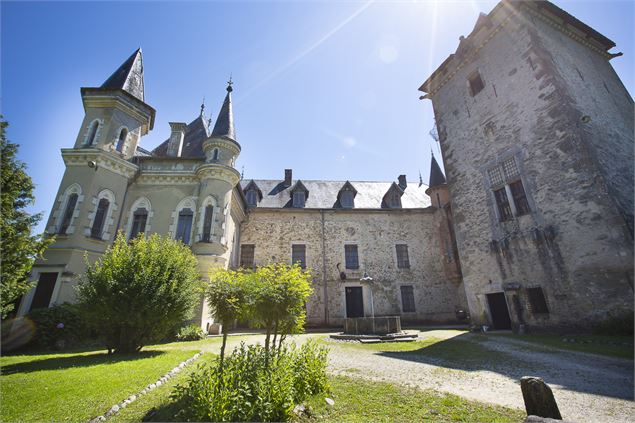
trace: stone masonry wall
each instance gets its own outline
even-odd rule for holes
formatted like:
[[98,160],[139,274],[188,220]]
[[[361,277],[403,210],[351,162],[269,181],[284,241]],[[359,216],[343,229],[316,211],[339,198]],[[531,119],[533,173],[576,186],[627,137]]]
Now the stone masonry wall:
[[[241,244],[255,244],[255,265],[262,265],[272,262],[291,263],[291,244],[305,244],[307,265],[312,274],[314,293],[307,305],[307,324],[312,325],[340,325],[346,313],[345,286],[361,286],[363,290],[364,315],[371,316],[374,308],[374,315],[401,315],[403,320],[438,322],[456,321],[455,309],[465,309],[466,305],[462,284],[448,281],[444,276],[439,244],[431,210],[318,210],[255,209],[249,211],[248,220],[241,226]],[[400,285],[413,285],[416,313],[402,313]],[[357,271],[345,269],[344,245],[347,243],[358,244],[359,267]],[[410,269],[397,269],[395,246],[398,242],[408,244]],[[359,282],[365,269],[374,280],[370,284]],[[340,271],[346,272],[346,280],[340,279]]]
[[[632,273],[632,244],[625,241],[623,228],[614,224],[620,216],[599,175],[600,171],[579,130],[579,115],[573,107],[576,90],[572,91],[555,68],[553,57],[565,53],[543,44],[529,18],[515,16],[483,46],[475,57],[467,63],[432,97],[451,196],[458,246],[470,310],[474,322],[485,324],[491,322],[486,294],[506,291],[508,307],[513,324],[523,322],[534,328],[578,327],[583,328],[608,316],[612,310],[632,310],[632,291],[628,273]],[[488,170],[515,156],[532,213],[500,223],[495,211],[496,206],[488,175]],[[526,288],[540,286],[543,290],[550,313],[535,314],[530,310]],[[486,87],[479,93],[471,97],[467,80],[474,71],[479,71]],[[517,295],[520,301],[512,306],[512,295]]]

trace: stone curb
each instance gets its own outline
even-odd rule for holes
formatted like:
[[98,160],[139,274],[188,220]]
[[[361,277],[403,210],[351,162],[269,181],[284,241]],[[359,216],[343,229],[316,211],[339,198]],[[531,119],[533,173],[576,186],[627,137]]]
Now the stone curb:
[[143,389],[136,395],[133,394],[119,403],[114,405],[105,413],[90,420],[88,423],[93,423],[102,422],[111,416],[118,413],[122,409],[142,396],[148,393],[167,382],[174,376],[181,372],[184,368],[202,355],[204,351],[201,351],[189,359],[182,362],[177,366],[161,377],[155,382],[150,384]]

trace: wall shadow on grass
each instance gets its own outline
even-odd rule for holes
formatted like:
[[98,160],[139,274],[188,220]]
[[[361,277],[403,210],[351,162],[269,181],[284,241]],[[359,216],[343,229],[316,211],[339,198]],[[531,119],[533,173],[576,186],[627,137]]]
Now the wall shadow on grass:
[[[429,364],[444,368],[465,371],[485,371],[498,373],[516,381],[525,376],[540,376],[550,385],[560,385],[569,390],[617,398],[632,400],[634,392],[633,385],[633,362],[629,362],[610,358],[586,356],[562,351],[551,351],[535,345],[521,345],[485,335],[467,333],[410,351],[379,351],[378,355],[397,359]],[[504,350],[499,350],[495,346],[503,344]]]
[[61,357],[54,357],[7,365],[1,367],[0,371],[2,375],[8,375],[18,373],[27,373],[39,371],[56,370],[71,368],[87,367],[105,364],[113,364],[121,362],[127,362],[155,357],[164,354],[164,351],[143,351],[133,354],[112,354],[110,355],[106,353],[92,354],[65,355]]

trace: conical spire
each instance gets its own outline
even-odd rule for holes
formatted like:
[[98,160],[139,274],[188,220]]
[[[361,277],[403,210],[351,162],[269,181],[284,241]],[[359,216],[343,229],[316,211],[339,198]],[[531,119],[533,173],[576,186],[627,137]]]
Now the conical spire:
[[142,52],[140,47],[100,86],[103,88],[122,89],[142,101],[144,101],[144,88],[143,69]]
[[211,135],[217,137],[225,137],[235,141],[236,140],[235,133],[231,100],[231,92],[233,91],[231,78],[229,79],[227,89],[227,93],[220,111],[217,117],[216,122]]
[[440,167],[435,158],[432,152],[429,183],[429,187],[434,187],[442,185],[446,183],[445,177]]

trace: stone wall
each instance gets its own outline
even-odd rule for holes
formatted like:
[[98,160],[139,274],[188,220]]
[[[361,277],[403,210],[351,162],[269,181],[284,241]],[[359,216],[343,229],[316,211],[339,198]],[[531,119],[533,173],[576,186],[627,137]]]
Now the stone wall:
[[[458,246],[470,310],[475,323],[487,324],[492,321],[486,295],[505,291],[513,325],[523,322],[534,328],[578,327],[588,329],[590,325],[609,316],[611,312],[632,311],[632,286],[633,256],[632,241],[626,233],[622,214],[613,199],[622,196],[618,189],[612,198],[603,177],[604,172],[595,148],[587,142],[590,132],[598,139],[612,138],[623,150],[632,156],[632,141],[616,136],[632,125],[632,115],[606,113],[596,119],[602,123],[613,118],[615,131],[602,136],[609,124],[598,125],[591,131],[581,128],[583,113],[575,107],[586,102],[582,88],[570,81],[579,77],[576,72],[564,72],[566,55],[590,56],[582,66],[585,73],[594,65],[594,72],[588,72],[585,84],[602,87],[602,77],[615,89],[615,76],[606,59],[589,50],[583,54],[572,47],[573,40],[559,43],[544,40],[556,38],[537,17],[516,15],[511,8],[502,8],[492,19],[492,24],[471,35],[462,54],[461,47],[453,60],[462,64],[445,71],[451,75],[444,84],[433,82],[432,97],[451,196]],[[499,222],[488,171],[512,157],[516,160],[531,212],[507,222]],[[526,288],[542,287],[550,313],[532,313]],[[471,95],[467,78],[479,71],[485,86],[479,94]],[[596,91],[596,112],[613,98]],[[621,180],[631,184],[623,189],[632,194],[632,169],[628,176],[622,175]],[[554,57],[562,57],[562,62],[556,62]]]
[[[272,262],[291,263],[291,244],[306,244],[306,261],[312,275],[314,293],[307,305],[307,325],[340,325],[346,314],[345,287],[362,287],[364,316],[400,315],[404,321],[446,322],[456,322],[455,310],[466,308],[463,288],[460,282],[448,280],[444,275],[437,229],[434,223],[434,209],[391,210],[325,210],[288,209],[262,209],[256,208],[249,211],[248,220],[241,226],[241,244],[255,244],[255,265],[262,265]],[[413,286],[415,301],[415,313],[402,313],[400,288],[403,284]],[[345,269],[344,245],[348,243],[358,245],[359,269],[354,270]],[[410,269],[397,269],[395,246],[398,242],[408,244]],[[365,271],[374,279],[369,283],[359,282]],[[346,273],[346,279],[341,279],[340,272]]]

